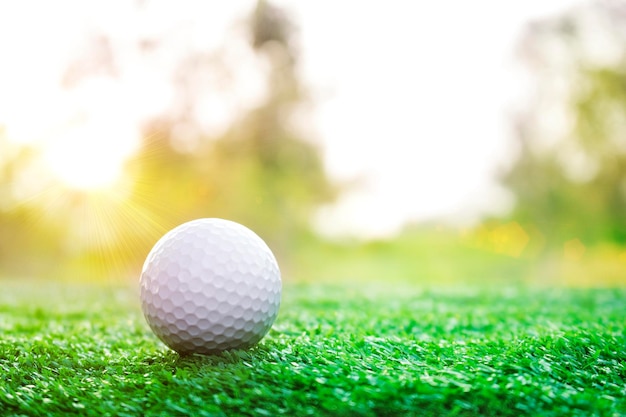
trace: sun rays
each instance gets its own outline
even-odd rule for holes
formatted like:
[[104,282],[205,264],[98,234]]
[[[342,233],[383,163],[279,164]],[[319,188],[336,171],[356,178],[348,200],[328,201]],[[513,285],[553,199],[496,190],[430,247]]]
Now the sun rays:
[[[51,275],[58,273],[80,280],[98,279],[125,280],[134,277],[141,266],[136,263],[145,255],[156,240],[176,223],[176,215],[152,188],[143,184],[159,182],[159,178],[140,177],[127,160],[119,162],[119,170],[113,178],[106,177],[110,172],[109,161],[104,154],[101,160],[108,163],[102,172],[95,156],[93,160],[76,162],[76,155],[70,155],[55,162],[61,167],[63,162],[67,164],[61,172],[69,177],[59,176],[46,165],[46,152],[34,147],[30,162],[37,170],[15,180],[14,187],[20,189],[27,182],[32,183],[27,193],[23,192],[15,202],[12,210],[22,217],[20,228],[25,231],[32,228],[44,228],[34,243],[38,254],[32,262],[45,264]],[[133,156],[135,165],[140,165],[150,159],[150,152],[144,157]],[[81,177],[80,167],[85,167],[84,178]],[[57,155],[63,155],[63,149],[57,149]]]

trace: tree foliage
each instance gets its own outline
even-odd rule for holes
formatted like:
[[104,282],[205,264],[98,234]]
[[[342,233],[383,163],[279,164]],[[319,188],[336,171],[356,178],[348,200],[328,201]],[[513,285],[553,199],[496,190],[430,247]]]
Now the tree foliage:
[[269,65],[266,75],[267,93],[259,105],[244,114],[222,135],[216,138],[202,137],[198,139],[199,146],[188,152],[177,151],[172,142],[172,130],[177,121],[166,120],[157,123],[146,137],[144,146],[134,163],[139,174],[138,195],[153,196],[163,201],[167,200],[165,217],[183,219],[211,216],[225,217],[247,224],[277,244],[286,246],[288,241],[309,228],[309,219],[312,211],[319,204],[333,198],[335,190],[325,173],[319,150],[314,143],[291,126],[294,113],[306,106],[306,91],[297,74],[297,52],[293,46],[293,26],[284,13],[264,1],[260,1],[250,21],[250,46]]
[[[518,122],[519,155],[516,161],[503,177],[503,183],[514,193],[516,204],[513,215],[518,219],[539,229],[549,243],[556,244],[575,238],[592,244],[607,241],[626,244],[626,33],[620,31],[626,20],[610,20],[603,8],[595,6],[534,26],[525,41],[525,50],[534,67],[538,90],[534,100]],[[598,60],[598,45],[590,47],[589,37],[602,28],[608,44],[600,46],[614,52],[602,60]],[[590,15],[596,17],[590,25]]]
[[[246,107],[222,133],[214,135],[192,128],[191,146],[181,147],[176,138],[177,126],[199,124],[194,118],[197,95],[206,91],[197,85],[203,77],[228,72],[229,66],[220,66],[220,51],[193,51],[178,64],[178,96],[183,102],[182,111],[171,112],[148,123],[142,145],[134,157],[128,161],[124,180],[115,191],[103,194],[65,190],[52,197],[63,202],[57,207],[50,204],[51,199],[38,198],[10,206],[0,206],[0,257],[5,267],[8,259],[14,259],[17,266],[23,265],[26,258],[36,259],[33,265],[49,265],[54,262],[61,267],[68,263],[91,267],[108,272],[140,267],[149,249],[164,232],[181,223],[198,217],[222,217],[243,223],[259,233],[283,257],[287,256],[295,240],[309,232],[309,219],[316,206],[333,198],[336,191],[325,173],[319,148],[294,123],[294,117],[307,109],[307,92],[298,75],[295,27],[283,11],[261,0],[244,26],[248,35],[247,55],[255,56],[264,76],[264,94],[256,105]],[[26,166],[27,155],[17,155],[0,165],[0,193],[16,200],[6,188]]]

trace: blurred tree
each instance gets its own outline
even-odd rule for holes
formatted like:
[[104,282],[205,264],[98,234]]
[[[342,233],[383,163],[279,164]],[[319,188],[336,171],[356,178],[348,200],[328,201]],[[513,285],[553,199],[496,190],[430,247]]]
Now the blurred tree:
[[[27,149],[8,155],[0,130],[0,251],[1,269],[6,269],[8,260],[14,260],[20,274],[30,273],[23,266],[32,264],[33,268],[48,268],[43,275],[48,276],[71,269],[72,274],[112,273],[125,276],[129,267],[137,271],[150,248],[165,231],[185,221],[201,217],[222,217],[238,221],[257,231],[281,256],[287,256],[297,239],[310,233],[309,218],[316,206],[333,198],[336,190],[325,173],[319,149],[300,129],[296,119],[307,112],[308,98],[298,73],[295,28],[285,13],[265,1],[259,1],[250,19],[237,29],[241,30],[217,51],[189,50],[186,57],[176,62],[174,110],[147,123],[141,148],[127,164],[125,177],[115,189],[87,191],[70,190],[58,183],[26,202],[15,194],[15,190],[32,157]],[[202,128],[203,120],[198,109],[207,95],[236,96],[237,71],[251,64],[250,72],[261,75],[262,93],[257,100],[243,103],[241,112],[216,133]],[[69,64],[67,74],[61,81],[68,89],[94,76],[116,76],[115,55],[119,52],[105,34],[94,39],[99,47],[91,56]],[[149,46],[152,54],[167,40],[152,39]],[[237,35],[242,33],[248,36],[245,46]],[[38,174],[30,172],[24,178],[35,178]],[[138,39],[140,54],[145,42]]]
[[503,183],[514,193],[516,204],[513,215],[528,225],[538,228],[544,235],[548,244],[560,244],[569,239],[578,238],[587,243],[596,243],[607,240],[624,245],[626,241],[626,38],[624,15],[617,15],[601,4],[583,7],[556,19],[532,25],[522,46],[525,57],[532,67],[536,82],[536,93],[527,110],[518,120],[519,155],[514,164],[502,177]]
[[269,64],[267,76],[267,94],[264,102],[244,116],[241,121],[216,142],[213,150],[215,173],[233,172],[233,179],[222,185],[222,193],[232,210],[231,215],[255,225],[268,236],[279,238],[283,243],[308,229],[311,212],[319,204],[331,200],[336,190],[326,176],[319,151],[314,144],[306,140],[292,125],[294,115],[306,108],[306,93],[297,74],[297,51],[293,44],[293,26],[282,11],[261,0],[258,4],[251,22],[251,42],[256,52],[265,58]]
[[256,230],[279,250],[287,250],[293,241],[310,230],[309,220],[312,212],[318,204],[331,200],[337,192],[325,173],[319,149],[294,127],[293,118],[306,109],[307,96],[297,71],[297,51],[294,45],[294,26],[283,12],[265,1],[259,1],[251,19],[248,23],[251,51],[266,65],[264,97],[257,106],[245,112],[219,137],[207,137],[198,130],[191,130],[192,139],[186,139],[191,146],[181,148],[176,134],[181,125],[192,125],[195,101],[193,84],[204,74],[214,71],[220,60],[198,55],[182,62],[179,71],[181,94],[185,101],[184,111],[175,118],[165,118],[152,123],[142,149],[133,163],[137,178],[137,185],[134,198],[139,202],[159,200],[161,204],[152,204],[151,210],[171,225],[194,218],[211,216],[222,217],[241,222]]

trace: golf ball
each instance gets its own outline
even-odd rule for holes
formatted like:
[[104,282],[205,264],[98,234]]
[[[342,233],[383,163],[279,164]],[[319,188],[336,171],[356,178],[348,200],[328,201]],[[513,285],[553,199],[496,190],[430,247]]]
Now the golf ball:
[[245,226],[231,221],[214,218],[204,218],[184,223],[164,235],[151,250],[144,264],[140,279],[140,293],[142,309],[147,322],[153,331],[167,346],[180,353],[197,353],[208,354],[228,349],[247,348],[259,342],[270,329],[278,313],[282,287],[279,268],[272,252],[261,238]]

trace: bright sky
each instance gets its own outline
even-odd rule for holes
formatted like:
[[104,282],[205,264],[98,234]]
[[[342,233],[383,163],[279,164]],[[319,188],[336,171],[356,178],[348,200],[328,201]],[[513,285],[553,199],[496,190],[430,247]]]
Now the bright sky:
[[[283,0],[276,2],[289,10],[299,27],[303,75],[314,91],[317,104],[310,133],[321,142],[329,174],[340,180],[360,179],[359,185],[333,206],[322,209],[316,221],[322,231],[332,234],[345,232],[363,235],[382,235],[394,232],[407,222],[441,216],[470,219],[479,212],[505,210],[509,201],[494,183],[494,172],[511,158],[509,115],[522,102],[529,84],[514,56],[515,45],[527,21],[548,16],[580,2],[573,0],[537,0],[521,2],[444,0],[435,2],[383,1],[329,1],[303,2]],[[143,10],[126,0],[97,3],[71,0],[52,2],[30,1],[0,3],[0,126],[4,125],[10,140],[40,144],[45,161],[52,173],[71,186],[89,188],[108,184],[119,174],[123,162],[138,146],[140,122],[171,109],[175,98],[170,80],[175,63],[190,50],[215,49],[226,39],[233,39],[233,21],[246,15],[253,6],[254,0],[222,2],[147,0]],[[241,70],[234,85],[236,90],[209,95],[198,107],[198,126],[214,132],[224,128],[244,103],[251,106],[263,94],[259,73],[245,68],[255,68],[253,59],[243,53],[242,41],[228,49],[229,59]],[[114,75],[104,73],[83,82],[68,92],[58,84],[70,62],[85,51],[88,33],[104,33],[111,36],[119,69]],[[168,39],[160,53],[141,55],[132,40],[151,37]]]

